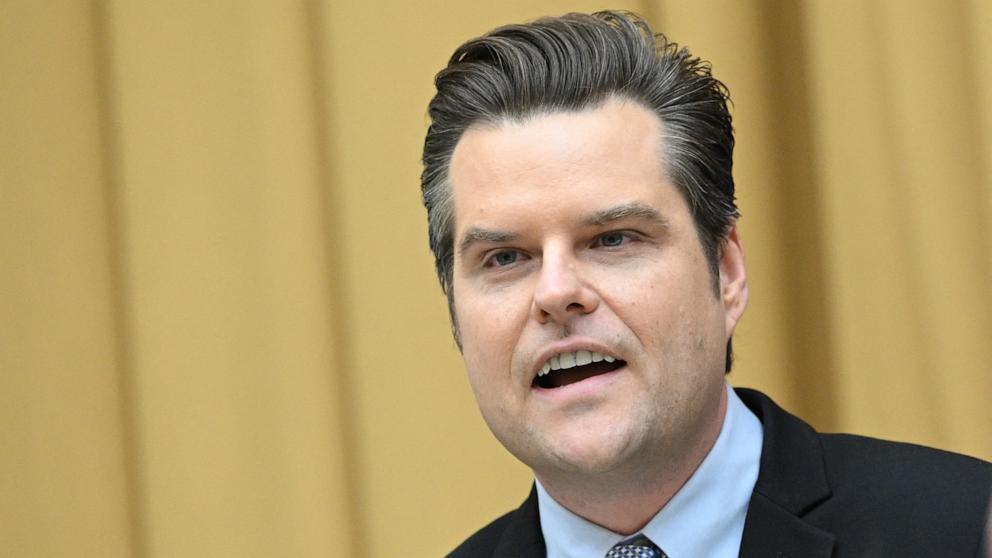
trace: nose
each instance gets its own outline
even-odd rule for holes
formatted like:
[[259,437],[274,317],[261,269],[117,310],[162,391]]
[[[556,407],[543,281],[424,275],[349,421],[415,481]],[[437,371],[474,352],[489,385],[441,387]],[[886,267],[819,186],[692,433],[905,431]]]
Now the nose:
[[593,312],[598,306],[599,296],[582,275],[577,262],[569,255],[561,253],[550,253],[546,251],[543,257],[541,270],[534,293],[533,310],[535,319],[542,324],[552,322],[564,325],[579,316]]

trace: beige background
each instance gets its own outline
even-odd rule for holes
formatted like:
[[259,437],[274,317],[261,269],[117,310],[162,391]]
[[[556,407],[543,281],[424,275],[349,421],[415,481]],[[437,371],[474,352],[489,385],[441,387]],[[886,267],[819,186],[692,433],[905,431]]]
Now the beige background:
[[982,0],[680,1],[344,2],[104,2],[0,0],[0,555],[18,557],[437,556],[525,496],[530,475],[491,438],[479,417],[448,330],[445,306],[432,269],[419,197],[419,159],[433,77],[459,42],[503,23],[570,11],[614,7],[634,9],[712,63],[733,94],[738,135],[737,174],[752,290],[751,306],[735,340],[739,359],[732,383],[760,387],[819,427],[908,440],[992,458],[992,291],[992,4]]

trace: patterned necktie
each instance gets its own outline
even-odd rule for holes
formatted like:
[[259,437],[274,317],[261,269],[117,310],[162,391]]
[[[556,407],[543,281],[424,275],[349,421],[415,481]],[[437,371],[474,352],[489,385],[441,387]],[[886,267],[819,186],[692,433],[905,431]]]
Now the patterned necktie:
[[666,554],[657,546],[642,534],[638,535],[620,542],[611,548],[604,558],[668,558]]

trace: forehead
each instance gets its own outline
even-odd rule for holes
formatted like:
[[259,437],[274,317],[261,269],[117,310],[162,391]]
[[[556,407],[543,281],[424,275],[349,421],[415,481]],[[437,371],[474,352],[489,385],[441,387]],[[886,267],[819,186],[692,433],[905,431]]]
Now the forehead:
[[578,111],[561,111],[539,114],[521,119],[503,119],[498,121],[473,124],[463,133],[452,155],[450,177],[454,183],[464,182],[460,178],[473,178],[471,172],[517,171],[528,169],[559,170],[556,165],[574,165],[582,161],[609,163],[608,167],[619,166],[620,162],[638,159],[645,154],[655,161],[660,153],[661,124],[657,116],[638,102],[612,98],[602,104]]
[[537,208],[551,214],[564,207],[579,206],[585,212],[602,204],[639,202],[651,204],[658,192],[667,186],[662,163],[662,124],[656,115],[639,103],[613,98],[596,107],[580,111],[556,112],[513,121],[508,120],[469,127],[463,135],[453,153],[449,170],[449,179],[453,193],[456,230],[472,225],[471,220],[530,216]]

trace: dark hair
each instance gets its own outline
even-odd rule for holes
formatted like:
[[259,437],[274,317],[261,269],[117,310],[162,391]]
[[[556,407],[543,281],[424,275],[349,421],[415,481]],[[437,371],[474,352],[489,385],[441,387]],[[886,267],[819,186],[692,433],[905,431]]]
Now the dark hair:
[[[428,106],[431,123],[425,138],[421,181],[423,201],[428,213],[429,241],[441,286],[447,296],[456,342],[458,337],[452,289],[454,221],[448,171],[452,153],[465,130],[473,124],[525,119],[538,114],[573,111],[599,106],[612,96],[637,101],[658,115],[662,123],[663,158],[670,179],[680,188],[687,201],[710,269],[715,288],[718,292],[720,245],[738,217],[732,169],[734,140],[726,87],[711,75],[710,66],[660,34],[654,34],[642,17],[627,12],[605,11],[592,14],[569,14],[559,17],[539,19],[528,24],[503,26],[460,46],[435,80],[437,92]],[[727,371],[732,361],[728,342]]]

